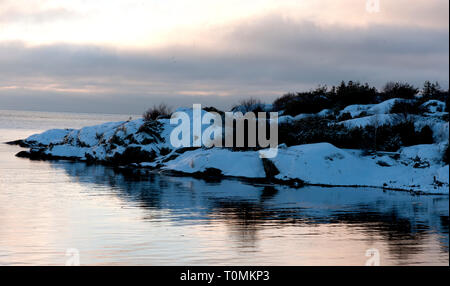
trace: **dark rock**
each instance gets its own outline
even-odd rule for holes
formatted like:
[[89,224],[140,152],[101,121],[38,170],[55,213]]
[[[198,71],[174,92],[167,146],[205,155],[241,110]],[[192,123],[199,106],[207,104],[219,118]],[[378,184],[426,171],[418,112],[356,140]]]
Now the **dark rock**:
[[414,163],[413,168],[428,168],[430,167],[430,163],[426,161],[418,161],[420,162],[415,162],[415,165]]
[[199,149],[199,147],[183,147],[181,148],[180,148],[174,151],[177,152],[175,153],[182,154],[188,151],[191,151]]
[[130,164],[131,163],[152,162],[156,157],[156,152],[152,150],[151,152],[144,150],[142,150],[141,147],[129,147],[122,153],[116,153],[114,157],[110,158],[109,161],[111,163],[122,165]]
[[53,159],[53,157],[49,155],[44,152],[44,149],[32,149],[29,151],[22,151],[16,154],[16,157],[27,158],[28,158],[31,160],[40,160]]
[[5,142],[5,144],[12,145],[17,145],[21,147],[29,147],[29,144],[27,143],[23,140],[14,140],[16,141]]
[[177,154],[173,154],[169,156],[162,161],[162,163],[165,163],[175,159],[180,155]]
[[31,155],[30,152],[26,151],[22,151],[18,152],[15,156],[17,157],[24,158],[30,158]]
[[164,147],[160,149],[160,154],[163,156],[168,155],[171,151],[172,150],[166,147]]
[[391,167],[392,165],[384,161],[380,160],[379,160],[375,163],[378,164],[379,166],[386,167]]
[[204,171],[200,172],[196,172],[191,175],[195,178],[197,178],[202,179],[206,181],[220,181],[224,176],[221,170],[214,168],[206,168]]
[[266,178],[271,179],[273,179],[276,175],[280,174],[280,172],[272,161],[266,158],[262,158],[262,161],[265,173],[266,174]]

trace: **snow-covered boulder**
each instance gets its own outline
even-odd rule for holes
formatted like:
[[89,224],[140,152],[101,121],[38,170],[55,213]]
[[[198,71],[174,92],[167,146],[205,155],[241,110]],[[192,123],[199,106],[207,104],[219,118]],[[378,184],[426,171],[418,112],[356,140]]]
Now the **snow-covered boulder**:
[[427,162],[430,164],[439,164],[442,162],[443,154],[445,150],[446,146],[443,144],[424,144],[422,145],[418,145],[406,147],[402,147],[400,151],[400,158],[401,160],[410,162],[414,161]]
[[362,115],[360,114],[364,112],[368,115],[383,114],[389,114],[391,110],[395,103],[400,102],[406,102],[409,100],[398,98],[394,98],[382,102],[378,104],[370,104],[364,105],[358,104],[354,105],[350,105],[344,108],[340,113],[340,115],[344,114],[345,113],[349,113],[352,117],[356,117]]
[[346,127],[350,129],[352,128],[356,128],[360,127],[363,128],[369,126],[376,126],[389,125],[398,122],[398,116],[394,114],[375,114],[377,115],[373,115],[359,118],[351,119],[339,122],[338,124]]
[[72,130],[74,129],[52,129],[41,133],[32,135],[25,140],[24,141],[28,144],[34,146],[47,146],[51,144],[63,144],[65,139],[67,135],[74,131]]
[[207,169],[213,168],[220,170],[224,176],[242,177],[251,178],[265,178],[265,173],[258,152],[233,152],[227,149],[221,148],[213,148],[209,149],[198,149],[194,151],[189,151],[182,154],[173,160],[166,163],[162,170],[170,170],[188,173],[204,172]]
[[446,106],[445,102],[444,102],[437,100],[429,100],[421,105],[421,108],[425,110],[428,114],[443,114],[445,110]]

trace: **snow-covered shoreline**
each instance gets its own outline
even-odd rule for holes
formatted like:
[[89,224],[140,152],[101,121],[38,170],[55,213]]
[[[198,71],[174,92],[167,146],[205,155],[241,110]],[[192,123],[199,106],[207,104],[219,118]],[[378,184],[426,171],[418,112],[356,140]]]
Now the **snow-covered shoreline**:
[[[233,177],[300,186],[304,184],[331,186],[361,186],[400,190],[432,194],[449,194],[449,166],[442,162],[442,156],[448,140],[437,143],[404,147],[391,154],[387,152],[367,155],[358,150],[340,149],[329,143],[320,143],[291,146],[280,145],[277,156],[271,159],[261,158],[259,151],[247,150],[237,151],[225,148],[174,148],[169,141],[170,133],[174,128],[167,119],[148,121],[139,119],[119,122],[112,122],[78,129],[55,129],[31,136],[26,139],[13,142],[29,149],[16,155],[36,159],[64,159],[100,163],[104,163],[132,168],[148,168],[162,172],[174,172],[187,175],[200,176]],[[448,121],[446,131],[448,135]]]

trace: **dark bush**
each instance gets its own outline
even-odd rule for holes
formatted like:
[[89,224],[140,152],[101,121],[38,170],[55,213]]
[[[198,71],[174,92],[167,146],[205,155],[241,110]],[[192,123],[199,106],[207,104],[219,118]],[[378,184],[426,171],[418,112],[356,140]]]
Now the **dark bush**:
[[166,147],[162,147],[160,150],[160,155],[164,156],[169,154],[171,151],[172,150]]
[[339,116],[337,120],[340,121],[344,121],[352,119],[352,117],[350,113],[348,112],[347,112],[343,113],[343,114]]
[[223,113],[223,111],[217,109],[217,108],[210,106],[211,107],[207,107],[201,108],[205,111],[210,112],[215,112],[221,114],[219,113]]
[[420,104],[418,101],[408,102],[396,101],[392,107],[390,111],[390,113],[407,115],[408,114],[419,114],[421,113]]
[[171,108],[166,105],[166,104],[163,103],[158,106],[154,105],[153,107],[148,109],[143,115],[143,119],[146,121],[156,120],[156,119],[165,117],[169,117],[171,113]]
[[449,100],[448,91],[443,91],[437,83],[432,84],[428,82],[424,86],[422,97],[417,97],[419,89],[407,83],[394,82],[390,82],[385,85],[382,92],[378,92],[376,88],[368,85],[367,83],[363,84],[356,82],[350,81],[346,84],[343,80],[339,86],[333,86],[330,90],[325,86],[319,86],[317,89],[305,92],[288,93],[273,101],[274,111],[285,111],[284,115],[290,115],[294,116],[303,113],[316,113],[326,109],[339,110],[349,105],[356,104],[372,104],[381,102],[393,98],[418,99],[405,108],[401,108],[400,102],[397,107],[400,114],[401,110],[407,108],[410,113],[415,114],[419,113],[418,107],[427,100],[434,99],[446,102],[446,111],[448,111]]
[[335,92],[334,98],[335,104],[341,108],[349,105],[356,104],[367,104],[374,103],[377,95],[377,91],[375,87],[370,87],[367,83],[361,84],[358,82],[349,81],[347,85],[343,80],[338,87],[334,88]]
[[429,125],[427,125],[423,127],[420,132],[418,132],[416,140],[416,144],[433,144],[434,142],[433,136],[433,132]]
[[385,100],[393,98],[414,99],[417,94],[418,94],[419,90],[413,86],[407,83],[392,82],[388,82],[384,87],[383,89],[382,100]]
[[283,110],[285,111],[284,115],[288,115],[295,116],[302,113],[316,113],[328,108],[332,107],[332,101],[325,95],[318,94],[311,92],[304,92],[306,93],[287,94],[280,98],[274,101],[274,110],[279,111]]
[[353,118],[360,118],[369,116],[369,114],[365,111],[360,112],[358,115],[357,115]]
[[288,93],[278,98],[273,102],[274,110],[278,111],[285,110],[289,103],[293,101],[296,96],[296,94],[292,93]]
[[140,147],[130,147],[129,145],[123,153],[115,153],[114,157],[107,159],[112,163],[114,163],[124,165],[132,163],[148,162],[152,162],[156,157],[156,154],[154,150],[150,151],[150,152],[145,150]]
[[407,121],[403,121],[393,125],[383,125],[376,128],[371,126],[365,128],[365,135],[369,138],[373,138],[374,147],[376,151],[397,151],[402,146],[409,146],[421,144],[432,144],[433,142],[432,130],[426,125],[421,131],[417,132],[413,122],[408,120]]
[[413,121],[400,121],[393,125],[388,124],[376,127],[370,126],[349,129],[339,124],[335,124],[331,121],[319,118],[309,118],[297,121],[293,124],[281,124],[279,127],[279,144],[284,143],[289,146],[295,145],[327,142],[341,148],[359,149],[377,151],[397,151],[400,147],[421,144],[429,144],[433,143],[432,130],[426,125],[421,131],[417,132]]
[[321,111],[324,109],[333,109],[337,110],[352,104],[363,104],[374,103],[377,96],[377,89],[366,84],[361,84],[358,82],[349,81],[347,85],[344,81],[337,87],[333,86],[329,91],[326,86],[320,86],[316,89],[308,92],[294,93],[290,93],[283,96],[274,101],[274,109],[278,111],[285,110],[285,114],[294,116],[303,113],[316,113]]
[[433,99],[441,100],[442,95],[443,91],[441,88],[439,83],[438,82],[432,83],[429,81],[425,81],[422,91],[422,95],[424,99],[428,100]]
[[293,124],[281,124],[279,127],[279,144],[284,143],[289,146],[295,145],[317,143],[324,142],[328,142],[336,146],[344,148],[356,148],[355,146],[361,138],[359,136],[357,140],[352,140],[352,136],[353,130],[349,130],[343,126],[329,123],[332,123],[326,119],[313,117],[297,121]]
[[438,82],[432,83],[430,81],[426,81],[423,88],[422,92],[422,96],[420,99],[421,103],[423,103],[430,100],[438,100],[446,103],[445,112],[449,111],[448,107],[449,105],[449,91],[444,91],[440,86]]

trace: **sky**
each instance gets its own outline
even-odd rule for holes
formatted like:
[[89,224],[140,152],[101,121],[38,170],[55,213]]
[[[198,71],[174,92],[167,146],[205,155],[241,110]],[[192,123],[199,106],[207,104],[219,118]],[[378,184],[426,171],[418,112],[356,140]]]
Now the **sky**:
[[366,82],[380,89],[388,81],[405,81],[420,87],[425,80],[437,81],[446,89],[449,84],[449,0],[443,0],[222,0],[145,0],[0,0],[0,109],[140,114],[147,108],[163,102],[174,108],[198,103],[226,109],[243,98],[256,97],[267,103],[287,92],[308,90],[321,84],[338,85],[342,79]]

